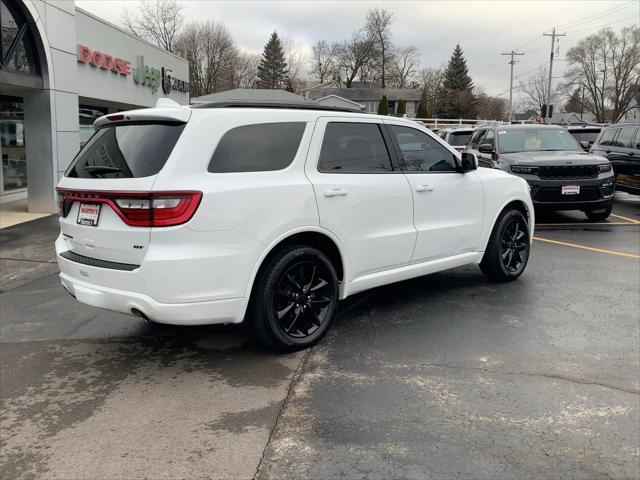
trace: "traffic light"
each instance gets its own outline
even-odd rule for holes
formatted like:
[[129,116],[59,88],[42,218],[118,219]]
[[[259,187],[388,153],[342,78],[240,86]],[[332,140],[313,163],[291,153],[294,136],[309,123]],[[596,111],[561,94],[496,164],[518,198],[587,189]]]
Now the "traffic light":
[[549,117],[551,118],[553,115],[553,105],[549,105]]
[[547,105],[545,104],[543,104],[541,108],[541,116],[542,118],[546,118],[547,110]]

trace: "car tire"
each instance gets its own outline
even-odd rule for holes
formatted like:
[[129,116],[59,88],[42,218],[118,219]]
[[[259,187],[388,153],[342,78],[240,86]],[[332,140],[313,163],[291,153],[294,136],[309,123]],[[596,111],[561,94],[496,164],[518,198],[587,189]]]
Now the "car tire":
[[295,245],[282,248],[267,260],[256,281],[249,307],[253,333],[263,345],[284,352],[288,352],[307,348],[317,343],[326,333],[334,316],[338,301],[338,280],[335,268],[327,256],[317,249],[309,246]]
[[612,211],[612,205],[608,205],[608,206],[597,209],[590,209],[585,211],[587,218],[592,221],[603,221],[607,219],[610,215]]
[[520,210],[506,209],[501,212],[494,226],[486,249],[480,265],[481,271],[489,278],[495,281],[505,282],[516,280],[525,270],[530,255],[530,240],[528,223],[526,218]]

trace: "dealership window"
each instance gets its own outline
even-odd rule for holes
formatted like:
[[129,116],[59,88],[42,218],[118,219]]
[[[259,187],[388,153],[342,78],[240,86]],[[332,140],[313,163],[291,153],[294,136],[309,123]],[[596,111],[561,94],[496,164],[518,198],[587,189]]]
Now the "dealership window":
[[30,25],[28,24],[15,3],[5,0],[0,0],[0,25],[1,29],[0,44],[0,69],[35,75],[39,75],[37,58],[35,45]]
[[25,139],[23,98],[18,97],[0,96],[0,150],[2,158],[2,166],[1,173],[2,183],[0,187],[0,193],[22,189],[27,187],[26,150]]
[[81,105],[79,107],[79,126],[80,146],[82,147],[91,137],[95,131],[95,129],[93,125],[96,119],[108,113],[107,108],[87,105]]

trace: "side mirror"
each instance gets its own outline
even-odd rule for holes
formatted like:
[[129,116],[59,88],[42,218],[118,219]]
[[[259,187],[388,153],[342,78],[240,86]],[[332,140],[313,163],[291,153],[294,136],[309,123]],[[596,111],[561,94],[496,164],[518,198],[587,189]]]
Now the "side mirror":
[[480,144],[478,148],[479,152],[482,153],[488,153],[490,154],[494,152],[494,148],[492,144],[485,143],[487,144]]
[[460,170],[461,172],[465,172],[475,170],[478,168],[478,160],[477,156],[473,153],[467,152],[463,152],[461,155]]
[[579,142],[581,146],[584,150],[589,150],[589,149],[591,146],[591,142],[582,140],[584,141],[582,141]]

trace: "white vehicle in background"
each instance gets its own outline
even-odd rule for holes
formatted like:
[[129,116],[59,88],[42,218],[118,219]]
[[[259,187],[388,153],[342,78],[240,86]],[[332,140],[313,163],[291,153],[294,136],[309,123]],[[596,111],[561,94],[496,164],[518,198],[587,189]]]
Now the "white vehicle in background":
[[462,153],[466,147],[475,129],[476,128],[466,128],[445,128],[438,131],[438,136],[453,147],[457,152]]
[[258,338],[269,346],[286,351],[311,346],[326,333],[340,299],[371,288],[467,264],[479,264],[485,274],[498,281],[515,280],[526,268],[534,226],[534,213],[526,181],[502,171],[478,168],[475,154],[459,155],[453,148],[413,121],[303,104],[270,104],[230,102],[136,110],[103,116],[96,121],[96,132],[75,158],[59,184],[61,234],[55,243],[62,285],[80,302],[162,323],[187,325],[250,322]]

